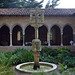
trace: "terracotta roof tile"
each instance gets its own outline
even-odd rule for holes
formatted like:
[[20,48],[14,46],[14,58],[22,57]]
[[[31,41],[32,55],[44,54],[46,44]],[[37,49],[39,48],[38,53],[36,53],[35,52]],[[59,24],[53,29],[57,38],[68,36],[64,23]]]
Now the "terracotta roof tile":
[[[14,15],[12,16],[17,15],[22,15],[29,16],[30,12],[31,9],[29,8],[1,8],[0,11],[0,15],[10,15],[8,16]],[[47,16],[70,16],[74,15],[75,17],[75,9],[40,9],[45,11],[44,15],[45,14]],[[33,8],[32,7],[32,9],[33,9]]]

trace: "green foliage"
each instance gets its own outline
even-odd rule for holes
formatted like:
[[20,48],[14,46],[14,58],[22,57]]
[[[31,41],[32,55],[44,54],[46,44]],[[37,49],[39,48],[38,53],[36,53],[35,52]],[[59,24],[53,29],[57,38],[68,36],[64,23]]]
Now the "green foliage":
[[3,41],[2,46],[8,46],[8,42],[4,42]]
[[46,43],[41,43],[41,45],[45,46],[49,45]]
[[58,53],[68,53],[72,51],[70,49],[66,47],[61,47],[63,48],[59,47],[57,48],[56,48]]
[[1,65],[0,63],[0,75],[15,75],[12,68],[7,66]]
[[45,56],[40,56],[40,61],[53,63],[58,63],[58,60],[57,62],[56,58],[53,57],[49,55],[50,56],[43,55]]
[[59,70],[62,72],[66,70],[67,69],[67,65],[64,66],[63,64],[59,63],[59,64],[61,68]]
[[73,68],[66,69],[72,72],[75,72],[75,67]]
[[33,53],[32,52],[25,49],[16,49],[15,52],[7,52],[9,53],[5,52],[0,52],[0,64],[6,65],[9,66],[18,64],[26,62],[30,62],[33,61],[34,57],[33,58]]
[[[70,53],[70,49],[64,48],[58,48],[56,49],[45,47],[43,48],[42,49],[42,50],[40,54],[40,61],[44,62],[42,61],[46,62],[55,63],[62,63],[60,64],[61,66],[63,71],[66,70],[66,67],[68,68],[69,67],[74,67],[75,65],[75,55]],[[6,67],[10,66],[15,65],[26,62],[32,62],[34,59],[33,54],[34,53],[30,51],[25,49],[19,49],[21,48],[17,49],[13,52],[2,52],[4,51],[0,52],[0,64],[4,65],[2,66],[8,66]],[[68,66],[64,66],[65,65],[66,65]],[[64,65],[61,65],[62,64]]]
[[47,4],[46,4],[45,8],[54,8],[60,4],[58,2],[61,0],[48,0]]
[[28,46],[32,46],[32,44],[33,43],[29,42],[25,45]]
[[33,73],[33,75],[46,75],[46,73],[44,72],[40,72],[42,73]]
[[9,62],[12,55],[12,52],[7,52],[9,53],[4,52],[0,52],[0,64],[7,65],[7,67],[10,63]]
[[32,52],[25,49],[16,49],[14,53],[11,58],[11,64],[13,65],[22,63],[26,62],[30,62],[33,61],[34,57],[33,58],[33,53]]
[[3,8],[34,8],[38,6],[40,9],[42,6],[42,4],[44,0],[42,0],[39,2],[35,0],[0,0],[0,7]]
[[71,53],[70,49],[65,47],[59,48],[59,47],[55,49],[46,47],[43,47],[41,52],[40,55],[41,53],[40,57],[40,61],[48,62],[57,63],[62,63],[63,65],[67,65],[69,68],[69,66],[74,67],[75,63],[75,55]]
[[61,72],[63,73],[56,72],[52,72],[47,74],[45,73],[35,73],[32,75],[75,75],[74,73],[70,72]]
[[11,8],[9,7],[15,8],[13,7],[18,7],[19,3],[19,0],[0,0],[0,7],[3,8]]
[[62,75],[64,74],[65,75],[74,75],[75,73],[75,67],[73,68],[68,68],[66,64],[65,67],[63,64],[59,63],[60,67],[60,69],[59,70]]
[[25,8],[34,8],[38,7],[41,8],[42,6],[42,4],[44,0],[42,0],[39,2],[35,0],[26,0],[26,4]]
[[57,55],[57,53],[56,49],[45,47],[43,48],[42,49],[41,54],[42,56],[47,55],[48,56],[49,55],[53,56]]
[[[45,1],[43,0],[42,0],[39,2],[36,0],[0,0],[0,8],[34,8],[39,7],[40,9],[43,5],[41,4]],[[45,8],[54,8],[60,4],[58,2],[61,0],[48,0],[47,4],[46,4]]]
[[48,48],[49,47],[46,47],[42,48],[42,50],[40,54],[41,54],[40,57],[40,61],[48,62],[57,63],[59,62],[56,60],[56,57],[57,53],[56,49]]
[[75,57],[71,57],[67,58],[63,58],[65,59],[63,63],[65,65],[73,67],[75,66]]

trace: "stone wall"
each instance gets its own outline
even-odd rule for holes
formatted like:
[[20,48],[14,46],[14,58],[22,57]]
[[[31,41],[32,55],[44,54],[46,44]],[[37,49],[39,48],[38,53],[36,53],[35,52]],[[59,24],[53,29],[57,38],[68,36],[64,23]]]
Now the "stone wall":
[[[15,49],[22,48],[29,50],[29,51],[32,50],[32,46],[3,46],[5,47],[1,46],[0,47],[0,51],[4,51],[7,52],[11,51],[15,51]],[[66,47],[70,48],[72,53],[75,53],[75,46],[51,46],[50,48],[62,47]],[[42,46],[42,48],[45,47],[49,47],[47,46]]]
[[[22,29],[24,29],[25,31],[25,29],[29,24],[29,17],[27,16],[0,16],[0,27],[4,26],[2,25],[7,25],[11,31],[14,27],[14,26],[18,25],[22,27]],[[74,32],[75,32],[74,28],[75,30],[75,24],[74,20],[75,22],[75,17],[47,17],[46,15],[44,23],[44,25],[48,28],[46,29],[50,28],[50,30],[52,26],[56,25],[61,29],[62,28],[63,29],[67,24],[71,26],[73,28]]]
[[[3,27],[1,26],[6,25],[10,30],[10,44],[11,48],[10,46],[9,49],[17,48],[13,46],[12,45],[12,31],[15,26],[18,25],[22,28],[23,32],[23,35],[25,35],[25,30],[28,25],[30,25],[29,22],[30,18],[29,20],[29,16],[0,16],[0,27]],[[56,25],[60,28],[61,34],[62,36],[63,32],[63,28],[67,25],[70,25],[72,27],[73,31],[74,34],[75,32],[75,17],[67,16],[56,16],[58,17],[52,16],[45,16],[45,19],[44,24],[47,28],[48,32],[47,40],[50,41],[50,36],[49,38],[50,33],[50,29],[55,25]],[[9,47],[5,47],[1,46],[0,47],[1,51],[2,49],[2,47],[5,49],[6,49]],[[74,42],[75,44],[75,33],[73,37]],[[49,43],[48,46],[50,46],[50,42],[47,43]],[[25,45],[25,48],[29,48],[31,47],[26,47]],[[61,40],[61,45],[62,43],[62,38]],[[23,42],[23,46],[24,46],[24,40]],[[18,46],[21,47],[22,47],[22,46]]]

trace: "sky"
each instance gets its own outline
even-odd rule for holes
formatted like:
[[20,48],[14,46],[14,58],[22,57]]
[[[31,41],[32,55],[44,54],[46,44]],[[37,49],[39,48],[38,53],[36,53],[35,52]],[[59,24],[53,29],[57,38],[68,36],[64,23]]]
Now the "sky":
[[[60,0],[59,2],[60,4],[55,8],[75,8],[75,0]],[[44,0],[44,6],[45,8],[45,4],[49,1],[48,0]],[[42,0],[38,0],[36,1],[40,1]]]

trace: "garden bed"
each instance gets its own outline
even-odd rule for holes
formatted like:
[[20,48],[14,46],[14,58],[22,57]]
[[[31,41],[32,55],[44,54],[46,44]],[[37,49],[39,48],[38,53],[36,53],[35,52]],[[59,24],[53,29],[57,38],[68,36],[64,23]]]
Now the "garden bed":
[[[58,63],[62,64],[61,68],[61,72],[63,72],[67,70],[75,72],[75,55],[71,53],[71,50],[65,47],[63,48],[57,48],[53,49],[53,48],[44,47],[43,49],[42,47],[42,50],[40,54],[40,61],[44,62],[48,62],[56,64],[60,64]],[[5,71],[10,73],[10,68],[11,66],[15,66],[21,63],[30,62],[34,61],[33,52],[26,49],[20,48],[16,49],[14,52],[10,51],[12,52],[7,52],[1,51],[0,54],[0,66],[4,66],[6,68],[2,71],[6,72]],[[10,74],[12,75],[14,73]],[[8,70],[7,68],[8,66]]]

